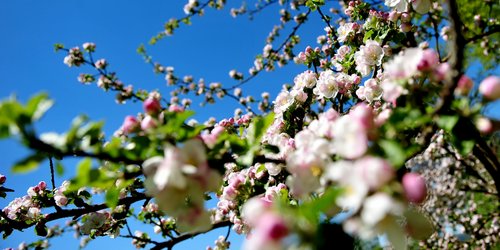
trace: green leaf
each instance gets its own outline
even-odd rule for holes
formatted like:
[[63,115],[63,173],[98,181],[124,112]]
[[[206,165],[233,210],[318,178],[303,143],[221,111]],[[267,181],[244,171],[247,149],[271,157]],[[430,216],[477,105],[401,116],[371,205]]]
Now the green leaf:
[[5,124],[1,124],[1,120],[0,122],[0,139],[2,139],[10,137],[11,133],[10,132],[10,126]]
[[304,217],[311,222],[318,223],[320,218],[320,214],[325,213],[329,213],[329,211],[336,208],[335,201],[338,196],[343,192],[340,188],[336,187],[332,187],[327,189],[324,194],[319,197],[313,199],[309,201],[303,203],[299,208],[299,214]]
[[410,208],[404,212],[404,216],[406,217],[408,232],[413,239],[419,240],[423,240],[428,238],[434,231],[432,224],[426,216],[414,209]]
[[34,154],[14,164],[12,168],[12,172],[15,173],[26,173],[34,170],[37,169],[41,161],[43,161],[46,157],[45,155],[39,154]]
[[265,117],[261,117],[255,118],[248,128],[248,140],[250,144],[255,144],[260,143],[260,141],[262,137],[267,129],[272,123],[274,120],[274,114],[270,114]]
[[104,145],[103,150],[108,154],[113,157],[117,157],[119,155],[121,147],[121,140],[117,137],[113,137],[109,142]]
[[64,167],[60,161],[57,161],[56,166],[55,165],[56,172],[58,176],[62,176],[64,173]]
[[366,42],[367,40],[371,40],[375,32],[373,32],[375,31],[371,29],[369,30],[365,33],[364,39],[363,37],[363,42]]
[[77,167],[77,169],[75,177],[72,181],[69,189],[72,190],[76,190],[83,186],[86,186],[90,181],[90,172],[92,168],[92,162],[91,158],[84,158],[84,159],[80,161]]
[[120,190],[114,187],[113,188],[109,188],[106,192],[105,198],[105,202],[107,206],[113,209],[114,208],[118,205]]
[[448,132],[451,132],[457,123],[459,119],[459,116],[455,115],[456,116],[440,116],[437,121],[436,120],[438,126]]
[[18,117],[24,114],[24,110],[22,105],[14,98],[16,97],[12,97],[8,100],[0,102],[0,115],[2,123],[6,124],[13,123],[17,123]]
[[390,163],[394,166],[398,168],[404,164],[406,160],[406,153],[405,151],[397,141],[389,140],[382,140],[378,142],[380,143],[379,144],[384,151],[385,154]]
[[60,43],[56,43],[55,45],[54,43],[54,48],[55,52],[57,52],[61,49],[64,49],[64,45]]
[[465,140],[460,142],[460,147],[459,145],[458,149],[461,155],[467,155],[471,153],[475,145],[475,141],[471,140]]
[[41,93],[32,97],[28,102],[25,107],[25,111],[27,116],[30,117],[32,122],[39,120],[45,113],[47,110],[51,108],[53,104],[53,100],[48,99],[48,95],[45,93]]

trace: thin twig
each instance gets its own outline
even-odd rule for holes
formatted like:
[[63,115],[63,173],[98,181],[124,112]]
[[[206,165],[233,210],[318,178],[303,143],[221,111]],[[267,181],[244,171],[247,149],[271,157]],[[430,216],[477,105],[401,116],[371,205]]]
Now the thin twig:
[[230,226],[233,224],[229,221],[221,221],[223,222],[216,223],[212,225],[212,228],[206,231],[202,232],[181,234],[180,236],[164,242],[162,242],[150,249],[153,250],[157,250],[167,248],[167,249],[171,249],[178,243],[183,241],[194,237],[198,235],[206,233],[214,229],[220,228],[223,227]]
[[49,162],[50,168],[51,180],[52,190],[55,190],[56,189],[55,180],[54,168],[53,161],[51,156],[49,156]]

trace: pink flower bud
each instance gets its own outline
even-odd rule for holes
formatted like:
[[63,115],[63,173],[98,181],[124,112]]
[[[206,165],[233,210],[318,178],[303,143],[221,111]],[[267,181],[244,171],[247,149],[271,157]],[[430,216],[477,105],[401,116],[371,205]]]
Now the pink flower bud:
[[417,68],[418,70],[423,71],[428,71],[433,69],[439,63],[439,59],[438,55],[434,50],[430,49],[425,49],[423,52],[421,61],[418,63]]
[[393,22],[397,22],[400,16],[400,13],[396,11],[391,11],[389,14],[389,18],[388,16],[389,21]]
[[63,206],[67,205],[68,201],[67,197],[66,197],[62,195],[58,195],[54,196],[55,203],[59,206]]
[[450,74],[451,72],[450,67],[448,63],[442,63],[438,65],[434,71],[434,73],[433,78],[437,81],[442,81],[450,77],[451,76]]
[[274,241],[279,240],[288,235],[289,230],[283,218],[279,216],[272,213],[266,213],[260,218],[257,226],[259,233],[266,239]]
[[46,188],[46,183],[43,181],[42,181],[36,186],[41,190],[45,190]]
[[401,21],[405,23],[407,23],[411,21],[411,15],[407,12],[403,12],[401,15]]
[[222,197],[227,200],[231,200],[235,199],[238,194],[238,191],[234,188],[236,187],[231,186],[227,186],[223,189],[223,193]]
[[147,114],[154,115],[160,112],[161,110],[161,105],[158,99],[151,97],[149,97],[144,101],[143,106],[144,110]]
[[170,112],[174,112],[179,113],[184,111],[184,108],[178,105],[174,104],[172,105],[170,105],[168,111]]
[[148,115],[141,121],[141,129],[145,131],[156,127],[157,125],[157,121],[156,123],[155,119]]
[[455,90],[455,94],[461,95],[465,96],[469,94],[470,91],[473,87],[473,83],[471,79],[465,75],[462,75],[458,82],[457,86]]
[[491,121],[488,118],[482,117],[478,119],[477,119],[475,123],[476,126],[479,131],[484,134],[488,134],[492,132],[493,132],[493,125]]
[[97,46],[93,43],[91,42],[87,42],[82,45],[83,49],[90,52],[94,52],[96,47]]
[[412,27],[411,23],[402,23],[400,26],[401,31],[406,32],[410,32],[412,28]]
[[375,190],[381,187],[391,180],[394,176],[394,170],[387,161],[376,157],[368,157],[363,158],[356,162],[356,165],[359,170],[364,181],[369,187],[371,190]]
[[360,103],[353,108],[350,114],[358,120],[363,127],[363,128],[368,129],[372,128],[374,125],[374,116],[373,109],[369,106],[363,103]]
[[495,100],[499,98],[500,98],[500,78],[496,76],[490,76],[486,78],[480,83],[479,90],[479,91],[486,99],[491,100]]
[[425,199],[427,194],[427,190],[425,180],[423,177],[416,173],[408,173],[403,176],[402,183],[403,187],[406,197],[410,202],[415,203],[422,203]]
[[124,121],[122,125],[122,129],[124,134],[127,134],[132,133],[137,131],[139,127],[139,123],[137,119],[133,116],[127,116]]

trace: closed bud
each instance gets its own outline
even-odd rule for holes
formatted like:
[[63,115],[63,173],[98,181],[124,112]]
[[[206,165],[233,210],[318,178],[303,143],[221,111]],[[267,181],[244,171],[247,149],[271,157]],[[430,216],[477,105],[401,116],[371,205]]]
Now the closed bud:
[[158,99],[156,98],[150,97],[146,99],[143,104],[143,108],[146,113],[150,115],[154,115],[160,112],[162,108],[161,109],[161,105]]
[[500,98],[500,78],[496,76],[490,76],[486,78],[480,83],[479,90],[479,91],[486,99],[491,100],[495,100],[499,98]]
[[137,119],[133,116],[127,116],[124,121],[121,128],[122,129],[124,134],[127,134],[132,133],[137,131],[139,127],[139,123]]
[[423,202],[426,198],[427,194],[427,190],[425,180],[423,177],[416,173],[408,173],[403,176],[402,183],[405,194],[408,201],[419,204]]

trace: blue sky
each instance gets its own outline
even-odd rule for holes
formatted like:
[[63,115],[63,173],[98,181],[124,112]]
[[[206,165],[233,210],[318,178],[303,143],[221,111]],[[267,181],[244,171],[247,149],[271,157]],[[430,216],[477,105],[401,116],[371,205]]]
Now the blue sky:
[[[109,136],[121,125],[124,116],[141,112],[141,106],[134,103],[116,105],[113,93],[106,93],[94,86],[84,86],[76,81],[78,73],[95,73],[89,68],[69,68],[63,64],[64,53],[54,53],[53,44],[62,43],[68,47],[79,46],[83,43],[91,41],[97,44],[96,58],[106,58],[110,65],[110,69],[117,72],[120,79],[127,84],[146,89],[157,89],[167,97],[171,89],[167,88],[163,76],[154,74],[150,65],[146,64],[136,52],[137,47],[161,30],[165,21],[172,17],[184,16],[182,9],[186,1],[85,1],[67,0],[47,1],[8,0],[0,2],[0,29],[2,36],[0,46],[3,50],[0,59],[0,99],[15,94],[19,100],[25,101],[34,94],[43,91],[56,101],[55,105],[36,126],[38,132],[65,132],[75,115],[86,114],[92,119],[105,121],[105,131]],[[229,85],[234,83],[228,76],[229,70],[234,69],[244,72],[253,65],[254,56],[261,52],[268,33],[278,21],[277,7],[260,13],[252,22],[246,16],[235,19],[229,15],[230,4],[222,11],[208,10],[204,17],[194,17],[192,26],[181,27],[173,37],[166,38],[153,47],[147,46],[148,52],[159,62],[167,66],[174,66],[178,75],[191,74],[197,79],[202,76],[208,83],[217,81]],[[10,175],[10,166],[29,152],[13,140],[2,140],[0,144],[0,151],[4,153],[0,160],[0,172],[8,176],[7,186],[17,191],[4,200],[0,200],[0,207],[5,207],[12,198],[25,195],[27,188],[43,180],[49,183],[50,175],[47,162],[42,164],[38,170],[26,175]],[[276,72],[262,74],[244,87],[244,91],[258,96],[263,90],[276,94],[282,84],[292,82],[295,75],[306,69],[302,66],[292,65]],[[232,116],[234,108],[239,107],[236,102],[227,100],[218,104],[202,107],[194,106],[199,122],[211,116],[219,118]],[[299,33],[303,35],[303,43],[297,47],[303,50],[307,41],[311,42],[323,32],[318,15],[312,17],[313,22],[302,27]],[[214,241],[219,235],[227,233],[225,228],[198,239],[188,241],[177,249],[203,249]],[[109,247],[131,249],[130,239],[111,240],[104,238],[90,243],[87,249],[103,249]],[[33,229],[27,229],[25,233],[15,233],[6,240],[0,242],[0,247],[16,247],[20,242],[34,240]],[[77,249],[78,241],[70,234],[54,241],[51,249]],[[72,174],[76,159],[64,161],[67,175],[56,178],[56,186]],[[242,240],[241,236],[233,242],[233,249],[238,249]],[[146,230],[137,224],[132,224],[132,230]],[[64,224],[63,219],[57,223]],[[232,232],[232,240],[236,234]]]

